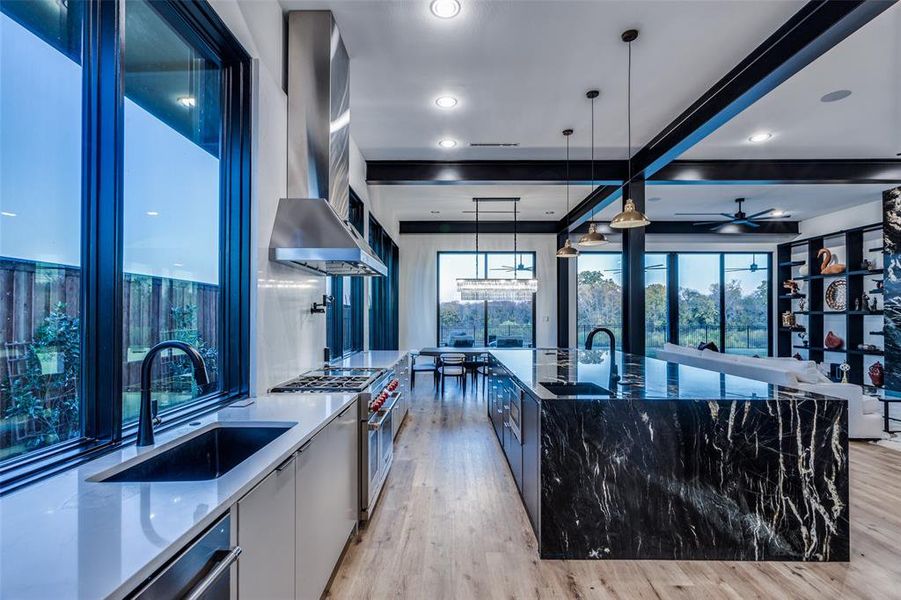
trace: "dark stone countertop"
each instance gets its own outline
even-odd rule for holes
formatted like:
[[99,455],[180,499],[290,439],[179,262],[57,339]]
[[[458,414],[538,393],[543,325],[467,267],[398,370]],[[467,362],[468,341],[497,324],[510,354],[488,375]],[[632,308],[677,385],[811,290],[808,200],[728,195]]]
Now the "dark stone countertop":
[[[492,350],[491,354],[499,361],[519,384],[541,401],[590,399],[675,400],[714,400],[829,399],[841,403],[845,400],[698,368],[647,357],[617,352],[616,361],[620,378],[614,394],[608,394],[611,362],[608,350],[593,350],[538,348]],[[604,389],[594,393],[553,393],[541,383],[577,383],[594,383]]]

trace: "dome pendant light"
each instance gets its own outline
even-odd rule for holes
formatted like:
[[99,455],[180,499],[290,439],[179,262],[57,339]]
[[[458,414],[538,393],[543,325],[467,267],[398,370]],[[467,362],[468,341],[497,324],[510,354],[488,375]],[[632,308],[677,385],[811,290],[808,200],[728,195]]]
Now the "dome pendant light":
[[[590,247],[605,245],[609,242],[604,235],[597,231],[597,224],[593,221],[594,215],[594,207],[592,207],[588,232],[580,237],[578,244],[579,246]],[[594,175],[595,125],[594,103],[599,94],[599,90],[591,90],[586,93],[586,97],[591,100],[591,159],[590,163],[591,177],[591,194],[594,190]]]
[[578,250],[573,247],[569,238],[568,228],[570,223],[569,216],[569,180],[570,182],[569,169],[570,137],[573,133],[573,129],[567,129],[562,132],[566,140],[566,194],[567,216],[567,238],[563,246],[556,252],[556,257],[565,259],[576,258],[578,255]]
[[[622,212],[615,216],[610,224],[610,228],[621,229],[643,227],[650,224],[650,220],[638,210],[632,198],[627,198]],[[638,36],[638,30],[631,29],[624,32],[621,37],[623,41],[628,44],[628,48],[627,115],[628,145],[627,149],[628,171],[627,185],[631,188],[632,171],[631,166],[631,44]]]

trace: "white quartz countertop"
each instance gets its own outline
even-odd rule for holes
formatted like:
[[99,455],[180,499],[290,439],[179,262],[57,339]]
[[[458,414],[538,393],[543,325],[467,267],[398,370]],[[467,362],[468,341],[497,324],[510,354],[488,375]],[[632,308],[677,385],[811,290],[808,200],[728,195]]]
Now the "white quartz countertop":
[[333,361],[331,364],[338,367],[359,368],[387,368],[392,366],[402,359],[407,353],[407,351],[362,351],[354,354],[346,358]]
[[[173,557],[193,538],[224,514],[234,503],[357,398],[352,394],[278,394],[243,400],[200,419],[197,426],[186,425],[157,435],[157,445],[139,450],[131,444],[88,463],[0,498],[0,599],[121,598]],[[87,480],[141,454],[156,453],[169,442],[217,422],[229,424],[297,424],[218,479],[204,481],[137,483],[100,483]]]

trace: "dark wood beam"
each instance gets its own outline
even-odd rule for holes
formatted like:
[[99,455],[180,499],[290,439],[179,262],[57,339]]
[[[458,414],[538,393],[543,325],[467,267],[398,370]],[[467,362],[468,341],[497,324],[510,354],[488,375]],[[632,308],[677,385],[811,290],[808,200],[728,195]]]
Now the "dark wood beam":
[[[649,179],[687,150],[798,72],[894,4],[895,0],[811,0],[784,24],[633,156],[634,179]],[[577,225],[587,218],[583,215],[570,221]],[[610,196],[605,196],[600,202],[607,202]]]
[[832,159],[828,160],[676,160],[664,166],[651,177],[647,184],[675,184],[724,185],[759,184],[773,185],[796,184],[893,184],[901,181],[901,159]]
[[[399,226],[399,234],[475,234],[476,228],[474,221],[400,221]],[[557,234],[559,230],[557,221],[526,221],[520,220],[517,224],[517,233],[522,234]],[[478,229],[480,234],[514,234],[514,225],[511,219],[510,221],[480,221]]]
[[[622,230],[622,327],[622,346],[624,352],[640,355],[645,355],[646,310],[645,303],[645,247],[646,229],[642,227]],[[624,187],[624,198],[632,198],[638,211],[645,212],[645,185],[643,181],[633,181]]]
[[[793,221],[781,221],[761,222],[758,228],[739,226],[727,233],[711,231],[709,226],[696,226],[690,221],[654,221],[645,229],[648,234],[709,235],[718,235],[726,237],[737,234],[764,235],[795,235],[799,233],[798,223]],[[400,221],[400,234],[475,234],[475,221]],[[521,234],[558,234],[561,230],[557,221],[518,221],[517,231]],[[479,234],[502,234],[513,235],[513,221],[480,221],[479,226]],[[589,224],[586,222],[571,231],[575,235],[586,232]],[[616,241],[622,233],[604,231],[606,235]],[[603,226],[608,223],[599,221]]]
[[[566,181],[565,161],[559,160],[413,161],[367,161],[367,183],[374,185],[456,185],[489,184],[560,184]],[[595,184],[621,184],[626,175],[626,162],[621,160],[609,161],[598,160],[594,165]],[[573,184],[591,184],[591,161],[570,161],[570,179]]]

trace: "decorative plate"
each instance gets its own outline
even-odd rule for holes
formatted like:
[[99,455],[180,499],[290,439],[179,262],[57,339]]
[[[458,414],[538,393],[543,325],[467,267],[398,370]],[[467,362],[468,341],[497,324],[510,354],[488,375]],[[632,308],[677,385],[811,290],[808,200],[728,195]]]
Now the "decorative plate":
[[847,296],[846,281],[843,279],[836,279],[828,286],[825,295],[825,302],[831,310],[840,311],[846,310],[847,306]]

